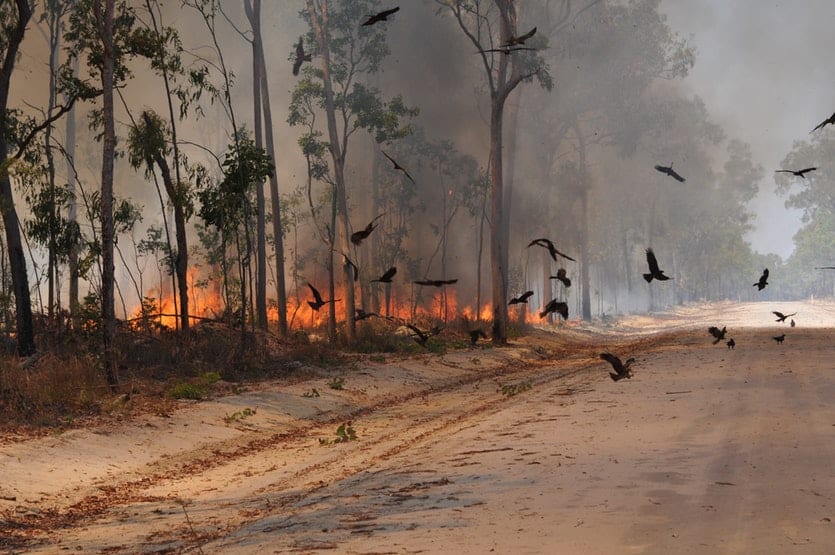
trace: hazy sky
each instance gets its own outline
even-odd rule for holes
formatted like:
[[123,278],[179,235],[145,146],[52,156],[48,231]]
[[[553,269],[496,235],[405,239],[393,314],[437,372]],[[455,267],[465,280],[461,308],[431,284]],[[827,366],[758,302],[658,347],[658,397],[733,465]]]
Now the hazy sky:
[[756,229],[749,238],[754,248],[762,253],[773,252],[787,258],[793,248],[792,237],[800,224],[799,212],[784,208],[785,198],[774,194],[774,171],[792,147],[793,141],[807,139],[810,130],[835,111],[835,64],[832,59],[835,48],[835,3],[830,0],[799,0],[778,2],[758,0],[662,0],[660,11],[667,14],[670,26],[684,37],[690,37],[697,50],[696,65],[684,82],[688,89],[703,98],[712,117],[723,126],[728,135],[750,143],[756,161],[764,166],[765,174],[753,209],[757,212]]

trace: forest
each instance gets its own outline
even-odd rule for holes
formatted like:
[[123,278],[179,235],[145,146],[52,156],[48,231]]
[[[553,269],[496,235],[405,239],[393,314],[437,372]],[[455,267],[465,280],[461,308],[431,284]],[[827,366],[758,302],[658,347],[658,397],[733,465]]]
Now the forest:
[[[26,374],[38,368],[54,384],[72,378],[75,399],[98,387],[117,392],[137,376],[202,375],[213,362],[225,378],[283,368],[290,349],[317,352],[318,344],[358,351],[430,348],[438,336],[502,345],[529,325],[566,326],[696,302],[800,299],[833,295],[835,273],[814,269],[835,263],[835,169],[823,167],[801,178],[786,172],[773,177],[788,206],[804,212],[790,258],[754,251],[747,239],[755,217],[750,204],[771,169],[754,162],[749,145],[727,133],[701,100],[679,85],[699,60],[697,49],[671,29],[656,0],[429,0],[396,5],[372,0],[309,0],[289,2],[198,0],[3,0],[0,4],[0,195],[4,232],[0,238],[0,323],[7,357],[0,372],[2,406],[16,410],[30,402]],[[831,126],[799,138],[780,164],[793,169],[815,165],[835,148]],[[646,249],[652,248],[670,281],[645,283]],[[764,292],[752,286],[766,267],[774,281]],[[565,317],[544,310],[549,302],[566,303]],[[674,168],[686,181],[678,181],[656,170],[657,165]],[[61,387],[38,402],[61,404]],[[526,302],[507,304],[527,291]],[[561,252],[552,256],[542,238]]]

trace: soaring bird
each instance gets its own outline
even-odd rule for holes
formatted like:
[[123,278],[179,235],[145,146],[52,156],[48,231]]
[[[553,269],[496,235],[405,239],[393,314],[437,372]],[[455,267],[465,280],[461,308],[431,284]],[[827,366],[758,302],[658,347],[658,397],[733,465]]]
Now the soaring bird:
[[375,218],[362,230],[352,233],[350,240],[353,244],[359,246],[363,240],[367,238],[373,231],[376,227],[376,221],[384,215],[382,214]]
[[835,266],[827,266],[825,267],[815,267],[815,269],[835,269]]
[[772,311],[772,312],[777,318],[776,322],[785,322],[786,319],[797,314],[797,313],[788,314],[784,315],[784,314],[778,311]]
[[571,280],[567,276],[565,268],[559,268],[556,276],[550,276],[550,279],[556,279],[562,282],[565,287],[571,287]]
[[762,274],[757,282],[752,285],[755,286],[760,290],[764,289],[768,284],[767,280],[769,275],[769,270],[765,267]]
[[826,125],[829,124],[835,124],[835,114],[834,112],[831,116],[816,126],[810,133],[822,128]]
[[724,327],[720,330],[717,326],[712,326],[708,328],[709,333],[716,339],[713,342],[713,344],[717,344],[717,343],[725,338],[726,331],[726,327],[722,326]]
[[446,280],[417,280],[412,282],[419,285],[427,286],[440,287],[446,285],[451,285],[456,283],[459,279],[450,279]]
[[486,333],[482,329],[478,328],[480,329],[470,330],[469,332],[471,345],[476,345],[479,338],[487,339],[488,337]]
[[529,298],[535,293],[531,290],[529,290],[516,297],[511,298],[508,304],[511,305],[523,303],[527,303]]
[[385,21],[389,20],[387,18],[400,10],[400,7],[395,7],[378,13],[370,16],[368,18],[361,26],[369,26],[379,22]]
[[309,305],[314,311],[318,311],[321,307],[328,303],[340,301],[336,299],[328,301],[324,301],[321,296],[319,292],[313,285],[308,282],[308,285],[314,297],[314,301],[307,301]]
[[355,314],[354,321],[360,321],[372,317],[379,317],[379,314],[372,312],[367,312],[361,308],[355,308]]
[[303,36],[300,36],[299,41],[296,46],[295,60],[293,66],[293,75],[298,76],[301,65],[306,61],[311,61],[311,55],[304,52],[303,41]]
[[575,259],[557,250],[553,242],[546,238],[539,238],[531,241],[526,247],[530,247],[536,245],[546,248],[549,252],[554,261],[556,261],[558,255],[564,258],[573,261],[577,261]]
[[660,172],[670,176],[680,182],[686,182],[685,178],[683,177],[674,170],[673,171],[672,164],[669,166],[654,165],[654,169]]
[[429,338],[440,333],[441,328],[437,326],[428,331],[424,331],[411,324],[406,323],[406,327],[412,332],[413,339],[419,344],[424,347],[426,347],[426,343]]
[[391,283],[393,277],[397,271],[397,267],[391,267],[379,278],[371,280],[371,282]]
[[565,302],[560,302],[556,299],[553,299],[547,303],[543,310],[539,313],[539,317],[543,318],[550,313],[555,312],[561,315],[563,319],[568,320],[568,304]]
[[776,170],[775,173],[790,173],[794,175],[805,179],[805,174],[809,172],[814,171],[818,169],[817,167],[809,167],[799,170],[786,170],[784,169]]
[[730,338],[726,343],[726,344],[728,347],[728,349],[733,350],[736,344],[733,338]]
[[786,336],[785,332],[784,334],[783,334],[779,336],[774,336],[773,338],[778,344],[782,344]]
[[630,368],[631,364],[635,362],[635,358],[630,358],[623,362],[616,356],[610,353],[607,352],[599,354],[600,358],[610,363],[615,372],[608,372],[613,381],[618,381],[624,378],[630,378],[631,380],[632,374]]
[[382,154],[393,164],[393,169],[397,170],[402,171],[407,178],[408,178],[414,185],[415,181],[406,169],[399,165],[393,158],[383,151],[381,150]]
[[506,46],[504,47],[496,48],[479,50],[478,53],[491,52],[499,52],[503,54],[508,55],[514,52],[519,51],[534,51],[539,49],[527,47],[512,47]]
[[534,36],[538,28],[535,27],[526,33],[517,37],[512,36],[504,43],[500,46],[509,47],[517,45],[524,45],[527,40]]
[[649,273],[642,274],[644,279],[649,283],[654,279],[661,281],[672,279],[664,274],[659,268],[657,260],[652,249],[649,248],[645,251],[649,269]]

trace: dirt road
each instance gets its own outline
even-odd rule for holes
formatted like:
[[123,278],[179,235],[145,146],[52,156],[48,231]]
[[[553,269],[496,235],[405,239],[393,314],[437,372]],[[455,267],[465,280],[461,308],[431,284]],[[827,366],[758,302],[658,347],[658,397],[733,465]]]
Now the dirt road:
[[[771,303],[686,308],[670,314],[628,319],[614,329],[539,332],[507,349],[474,349],[406,360],[358,364],[342,371],[342,389],[327,387],[333,376],[244,393],[116,428],[83,431],[1,446],[0,548],[23,553],[283,553],[287,552],[392,553],[782,553],[835,553],[835,378],[835,304]],[[634,379],[612,382],[597,355],[602,349],[637,357]],[[707,325],[727,325],[738,346],[712,345]],[[796,329],[774,322],[769,311],[798,312]],[[358,439],[335,443],[337,426],[349,422]],[[785,343],[777,344],[771,337],[786,332]]]

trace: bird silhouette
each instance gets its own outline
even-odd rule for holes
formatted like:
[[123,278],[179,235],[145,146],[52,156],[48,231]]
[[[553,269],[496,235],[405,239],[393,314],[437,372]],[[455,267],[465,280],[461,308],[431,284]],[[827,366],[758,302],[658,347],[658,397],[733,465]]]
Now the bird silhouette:
[[527,47],[510,47],[506,46],[504,47],[495,48],[487,49],[483,49],[478,51],[479,53],[492,52],[499,52],[508,55],[514,52],[519,51],[534,51],[539,49]]
[[815,127],[810,133],[822,128],[828,124],[835,124],[835,113],[833,113],[830,117],[826,119]]
[[471,345],[476,345],[479,338],[487,339],[488,337],[486,333],[482,329],[478,328],[480,329],[470,330],[469,332]]
[[412,282],[419,285],[427,286],[440,287],[446,285],[451,285],[456,283],[459,279],[450,279],[446,280],[417,280]]
[[306,61],[311,61],[311,55],[304,52],[303,41],[303,36],[300,36],[299,41],[296,46],[295,59],[293,65],[293,75],[298,76],[301,65]]
[[323,306],[328,303],[334,302],[338,302],[340,299],[335,299],[327,301],[324,301],[320,293],[313,285],[308,282],[308,285],[314,297],[314,301],[307,301],[308,305],[315,311],[317,311]]
[[635,358],[629,358],[623,363],[620,358],[608,352],[604,352],[599,355],[600,358],[610,363],[615,372],[608,372],[613,381],[618,381],[624,378],[628,378],[631,379],[632,373],[629,367],[635,362]]
[[564,258],[573,261],[577,261],[575,259],[557,250],[553,242],[546,238],[539,238],[531,241],[527,246],[528,248],[534,245],[537,245],[546,248],[554,261],[556,261],[558,255]]
[[652,249],[649,248],[645,251],[649,269],[649,273],[642,274],[644,279],[649,283],[654,279],[661,281],[673,279],[663,274],[665,273],[659,269],[657,260]]
[[508,38],[509,39],[500,46],[504,47],[509,47],[517,45],[524,45],[526,41],[535,35],[537,28],[535,27],[528,32],[522,35],[516,37],[512,36]]
[[397,271],[397,267],[391,267],[379,278],[371,280],[371,282],[391,283],[393,277]]
[[755,286],[760,290],[763,290],[768,284],[767,280],[769,275],[769,270],[765,267],[762,274],[757,282],[752,285]]
[[790,322],[790,327],[794,328],[796,325],[795,321],[792,318]]
[[654,165],[654,169],[671,177],[680,182],[684,182],[687,180],[679,174],[672,168],[672,164],[669,166]]
[[548,314],[553,312],[557,313],[561,315],[563,319],[568,320],[568,304],[565,302],[561,302],[556,299],[552,299],[552,300],[548,302],[544,308],[539,314],[539,318],[543,318]]
[[355,308],[355,314],[354,321],[360,321],[372,317],[379,317],[379,314],[372,312],[367,312],[361,308]]
[[380,214],[375,218],[362,230],[355,232],[350,236],[350,240],[354,245],[359,246],[362,242],[365,239],[371,234],[376,227],[376,221],[384,215]]
[[393,169],[397,170],[402,171],[407,178],[408,178],[414,185],[415,181],[406,169],[399,165],[393,158],[383,151],[381,150],[382,154],[393,164]]
[[531,290],[529,290],[516,297],[511,298],[508,304],[513,305],[523,303],[527,303],[529,298],[535,293]]
[[736,344],[733,338],[730,338],[726,343],[728,349],[733,350]]
[[722,326],[724,327],[720,330],[717,326],[712,326],[708,328],[709,333],[716,339],[713,342],[713,344],[717,344],[717,343],[725,338],[726,331],[726,327]]
[[797,314],[798,313],[794,313],[785,315],[782,313],[778,311],[772,311],[772,313],[776,316],[777,316],[776,322],[785,322],[786,319]]
[[565,287],[571,287],[571,280],[567,277],[565,268],[559,268],[556,276],[550,276],[550,279],[556,279],[562,282]]
[[379,22],[387,21],[388,17],[399,11],[401,7],[395,7],[378,13],[370,16],[368,18],[365,22],[362,23],[362,26],[369,26],[375,24]]
[[412,333],[411,335],[416,342],[421,346],[426,347],[426,344],[429,338],[440,333],[441,328],[437,326],[428,331],[424,331],[415,326],[411,324],[407,323],[406,326]]
[[814,171],[818,169],[817,167],[809,167],[799,170],[786,170],[784,169],[776,170],[775,173],[790,173],[794,175],[805,179],[805,174],[809,172]]
[[783,334],[779,336],[774,336],[773,338],[778,344],[782,344],[786,336],[785,332],[784,334]]
[[346,255],[342,252],[345,265],[351,269],[353,275],[353,279],[355,282],[358,281],[359,275],[359,269],[357,265]]
[[815,269],[835,269],[835,266],[827,266],[825,267],[815,267]]

